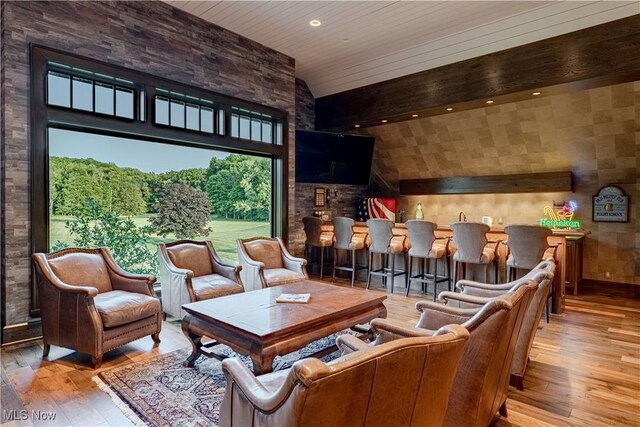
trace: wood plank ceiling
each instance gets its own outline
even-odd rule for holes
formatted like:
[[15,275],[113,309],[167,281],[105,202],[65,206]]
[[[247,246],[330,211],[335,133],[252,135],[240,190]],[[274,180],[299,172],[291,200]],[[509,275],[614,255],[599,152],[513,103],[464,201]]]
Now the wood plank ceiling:
[[[296,75],[307,83],[316,98],[391,79],[563,34],[640,13],[640,3],[636,1],[395,1],[190,1],[166,0],[168,4],[279,51],[296,59]],[[321,20],[322,25],[314,28],[308,24],[313,19]]]

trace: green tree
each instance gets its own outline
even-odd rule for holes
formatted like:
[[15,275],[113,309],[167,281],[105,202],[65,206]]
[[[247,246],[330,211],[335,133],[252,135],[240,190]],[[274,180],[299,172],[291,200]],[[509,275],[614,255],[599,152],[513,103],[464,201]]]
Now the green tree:
[[[85,212],[78,213],[76,220],[67,221],[65,225],[73,239],[73,244],[78,247],[89,248],[108,247],[117,263],[124,269],[133,273],[158,274],[158,261],[155,251],[151,250],[145,243],[151,239],[152,226],[137,227],[131,219],[119,217],[111,212],[100,212],[98,206],[94,205]],[[58,241],[53,246],[52,250],[60,250],[68,245]]]
[[172,233],[178,238],[193,238],[199,236],[207,235],[210,231],[206,226],[210,217],[209,201],[206,193],[185,184],[170,184],[163,192],[159,201],[155,206],[157,216],[152,220],[152,224],[156,232],[164,236],[168,234]]

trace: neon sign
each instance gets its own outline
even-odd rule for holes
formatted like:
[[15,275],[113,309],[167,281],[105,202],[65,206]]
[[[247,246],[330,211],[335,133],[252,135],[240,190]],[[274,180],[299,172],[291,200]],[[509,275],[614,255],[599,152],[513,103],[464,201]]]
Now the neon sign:
[[551,206],[545,206],[543,211],[546,217],[540,219],[539,224],[541,226],[552,228],[562,228],[579,229],[581,225],[580,221],[574,219],[574,215],[577,208],[577,203],[574,201],[568,201],[562,205],[560,209],[556,210]]

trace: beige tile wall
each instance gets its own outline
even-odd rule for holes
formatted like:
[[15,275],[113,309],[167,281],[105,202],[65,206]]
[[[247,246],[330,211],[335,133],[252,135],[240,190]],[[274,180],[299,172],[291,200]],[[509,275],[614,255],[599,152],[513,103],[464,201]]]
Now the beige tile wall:
[[[571,170],[574,178],[574,192],[558,193],[413,196],[399,198],[400,208],[406,210],[408,218],[414,217],[416,202],[423,203],[426,218],[445,224],[457,220],[459,211],[464,210],[469,220],[479,221],[483,215],[502,217],[504,223],[536,223],[541,216],[543,207],[557,200],[576,200],[579,206],[577,214],[585,229],[591,233],[585,241],[584,276],[591,279],[640,284],[640,227],[638,203],[640,194],[640,81],[561,95],[549,96],[518,102],[369,128],[365,131],[376,136],[376,150],[374,156],[374,179],[385,184],[390,194],[397,190],[399,179],[548,172]],[[591,200],[600,187],[609,184],[619,185],[631,196],[630,223],[599,223],[591,221]],[[604,275],[610,271],[610,279]]]

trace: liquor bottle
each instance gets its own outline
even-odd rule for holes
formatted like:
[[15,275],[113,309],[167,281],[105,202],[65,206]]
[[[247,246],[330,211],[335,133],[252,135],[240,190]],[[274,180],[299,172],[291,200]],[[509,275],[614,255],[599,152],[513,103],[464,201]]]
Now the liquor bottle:
[[415,217],[415,218],[420,220],[424,218],[422,207],[422,204],[418,202]]

